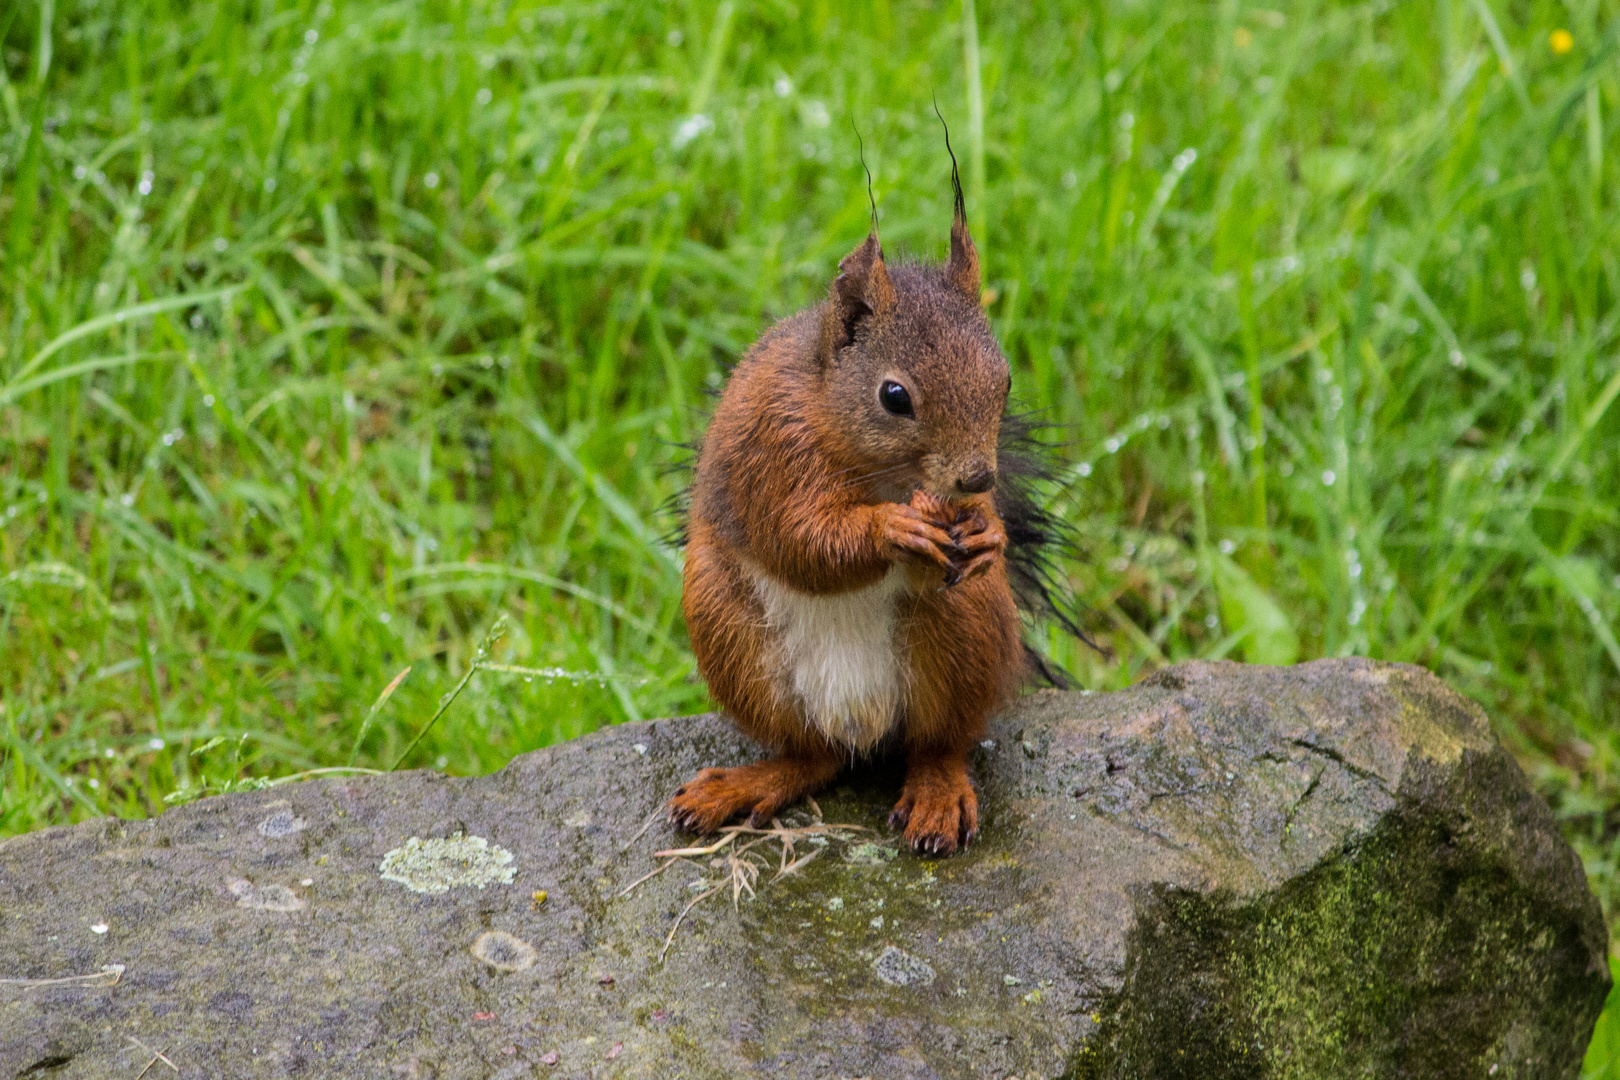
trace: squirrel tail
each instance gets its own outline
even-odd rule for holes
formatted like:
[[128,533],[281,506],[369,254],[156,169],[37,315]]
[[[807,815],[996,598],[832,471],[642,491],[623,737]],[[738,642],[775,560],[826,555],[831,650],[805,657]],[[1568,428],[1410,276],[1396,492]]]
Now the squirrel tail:
[[[1110,654],[1081,627],[1081,604],[1066,583],[1058,565],[1059,559],[1080,557],[1078,530],[1042,505],[1039,487],[1057,480],[1058,466],[1053,446],[1037,437],[1045,426],[1030,413],[1014,413],[1003,418],[998,449],[999,482],[996,489],[996,509],[1005,526],[1008,540],[1005,556],[1010,583],[1019,609],[1035,620],[1049,620],[1105,657]],[[1071,678],[1037,650],[1025,644],[1033,678],[1061,689],[1074,686]]]
[[1078,684],[1068,672],[1055,664],[1045,655],[1026,642],[1024,648],[1029,677],[1036,684],[1064,690],[1078,689]]

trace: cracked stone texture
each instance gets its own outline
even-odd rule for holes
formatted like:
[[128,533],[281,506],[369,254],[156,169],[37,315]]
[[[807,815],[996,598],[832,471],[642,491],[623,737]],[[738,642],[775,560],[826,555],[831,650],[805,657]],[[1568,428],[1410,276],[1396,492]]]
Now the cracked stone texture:
[[[1035,693],[997,719],[978,761],[985,831],[966,856],[934,863],[901,851],[882,823],[898,788],[893,768],[869,770],[821,798],[826,820],[870,826],[866,845],[830,843],[815,862],[732,906],[729,890],[691,910],[661,965],[656,956],[679,911],[721,872],[699,858],[617,897],[678,839],[662,822],[635,835],[673,789],[702,765],[739,763],[759,754],[713,715],[622,726],[520,757],[494,776],[455,780],[424,771],[361,779],[328,779],[206,800],[139,823],[105,819],[14,838],[0,846],[0,978],[61,979],[124,964],[118,983],[0,984],[0,1078],[133,1077],[161,1049],[185,1077],[1002,1077],[1573,1077],[1609,985],[1606,931],[1577,859],[1477,708],[1419,668],[1342,659],[1283,669],[1189,662],[1117,694]],[[422,895],[378,876],[384,854],[409,840],[462,833],[513,852],[514,882]]]

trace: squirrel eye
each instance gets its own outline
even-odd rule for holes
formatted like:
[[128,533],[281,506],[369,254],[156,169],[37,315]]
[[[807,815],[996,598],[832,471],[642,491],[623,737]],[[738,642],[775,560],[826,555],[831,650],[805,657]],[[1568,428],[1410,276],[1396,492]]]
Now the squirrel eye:
[[913,407],[909,393],[904,386],[889,379],[881,384],[879,392],[879,400],[886,411],[897,416],[913,416]]

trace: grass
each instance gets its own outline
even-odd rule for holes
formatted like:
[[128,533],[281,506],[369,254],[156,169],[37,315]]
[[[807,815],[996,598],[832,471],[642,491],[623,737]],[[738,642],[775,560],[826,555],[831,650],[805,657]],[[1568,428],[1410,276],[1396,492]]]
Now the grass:
[[[983,3],[965,28],[960,5],[524,3],[42,0],[0,10],[0,705],[0,834],[97,814],[148,815],[173,795],[327,768],[431,765],[469,774],[603,723],[705,707],[679,619],[679,556],[658,541],[709,391],[766,323],[815,299],[867,225],[854,128],[860,128],[890,249],[941,254],[950,206],[935,94],[958,141],[994,319],[1023,399],[1070,429],[1061,510],[1083,530],[1088,557],[1070,571],[1115,662],[1050,636],[1048,648],[1089,687],[1124,687],[1155,666],[1193,655],[1271,660],[1354,654],[1425,664],[1480,701],[1565,821],[1608,911],[1620,900],[1620,262],[1617,13],[1614,0],[1433,0],[1421,3]],[[1620,1047],[1620,1013],[1612,1012],[1598,1043]]]

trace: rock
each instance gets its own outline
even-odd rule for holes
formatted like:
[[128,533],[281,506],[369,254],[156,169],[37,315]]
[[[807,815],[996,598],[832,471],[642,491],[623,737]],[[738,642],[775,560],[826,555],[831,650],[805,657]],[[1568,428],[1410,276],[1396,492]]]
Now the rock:
[[0,1078],[134,1076],[159,1050],[186,1076],[235,1077],[1001,1077],[1573,1077],[1609,985],[1606,929],[1576,858],[1477,708],[1419,668],[1342,659],[1283,669],[1189,662],[1119,694],[1035,693],[995,721],[978,761],[985,830],[965,857],[930,862],[903,851],[882,823],[898,789],[892,767],[868,771],[820,799],[826,822],[867,826],[847,839],[801,836],[791,857],[817,856],[775,882],[784,855],[768,841],[769,865],[735,898],[718,856],[693,857],[621,894],[655,865],[653,850],[692,843],[649,816],[699,766],[743,762],[759,753],[712,716],[622,726],[520,757],[494,776],[457,780],[426,772],[315,781],[202,801],[142,822],[103,820],[17,837],[0,846],[0,979],[0,1012]]

